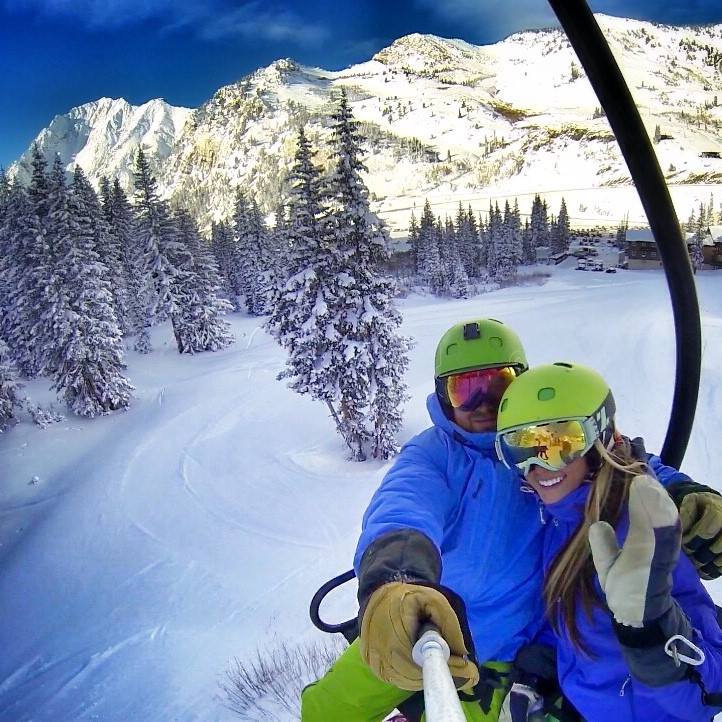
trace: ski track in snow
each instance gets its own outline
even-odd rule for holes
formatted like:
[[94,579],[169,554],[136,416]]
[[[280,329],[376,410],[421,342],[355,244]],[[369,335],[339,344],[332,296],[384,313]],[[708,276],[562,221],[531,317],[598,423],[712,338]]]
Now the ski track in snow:
[[[283,640],[317,639],[306,616],[310,596],[323,581],[349,568],[364,508],[389,463],[351,463],[324,406],[294,394],[274,378],[284,362],[280,349],[261,331],[257,320],[233,315],[238,344],[222,353],[179,358],[168,351],[130,359],[130,374],[139,390],[130,412],[67,433],[72,452],[36,493],[0,498],[0,517],[12,514],[20,529],[0,572],[0,603],[16,629],[0,630],[0,705],[14,722],[72,722],[83,720],[158,722],[229,722],[237,718],[217,701],[217,684],[228,659]],[[425,397],[432,390],[433,356],[437,339],[452,322],[487,315],[509,323],[524,338],[531,364],[560,360],[578,361],[598,368],[614,388],[623,431],[645,436],[650,451],[658,451],[664,436],[673,391],[673,326],[664,278],[660,273],[623,272],[610,276],[553,269],[545,286],[507,288],[460,302],[415,296],[400,300],[404,332],[415,340],[407,382],[413,393],[401,438],[406,440],[426,426]],[[722,398],[722,274],[698,275],[704,313],[705,356],[697,419],[685,465],[697,480],[717,486]],[[347,585],[324,604],[323,616],[338,620],[355,614],[354,585]],[[28,440],[37,454],[52,453],[51,436],[38,431]],[[0,437],[0,455],[22,452],[11,432]],[[33,475],[28,454],[15,461],[19,480]],[[707,584],[715,599],[722,600],[722,584]]]

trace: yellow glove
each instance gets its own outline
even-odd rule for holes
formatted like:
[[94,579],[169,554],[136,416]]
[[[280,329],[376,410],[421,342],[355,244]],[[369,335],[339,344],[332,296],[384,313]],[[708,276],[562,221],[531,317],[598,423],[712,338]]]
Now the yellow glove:
[[674,499],[678,502],[682,531],[682,548],[695,565],[701,578],[709,580],[719,577],[722,572],[722,496],[712,491],[707,491],[701,486],[702,491],[691,490],[682,496]]
[[446,597],[439,591],[431,587],[392,581],[381,586],[370,597],[362,618],[360,637],[360,652],[363,660],[380,679],[401,689],[411,691],[421,690],[423,686],[421,669],[412,661],[412,648],[417,640],[422,623],[431,622],[436,626],[449,646],[451,653],[448,664],[457,688],[469,690],[480,680],[477,666],[467,658],[468,653],[458,617]]

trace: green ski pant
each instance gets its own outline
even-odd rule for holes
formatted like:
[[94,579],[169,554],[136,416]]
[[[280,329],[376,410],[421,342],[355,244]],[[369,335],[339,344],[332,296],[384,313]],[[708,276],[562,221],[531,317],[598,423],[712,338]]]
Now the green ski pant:
[[[324,677],[304,689],[301,696],[301,722],[380,722],[400,703],[413,694],[397,688],[378,679],[360,657],[357,639],[343,653]],[[461,702],[467,722],[497,722],[506,690],[495,690],[490,711],[485,714],[477,702]],[[498,671],[508,671],[510,664],[490,662],[485,665]]]

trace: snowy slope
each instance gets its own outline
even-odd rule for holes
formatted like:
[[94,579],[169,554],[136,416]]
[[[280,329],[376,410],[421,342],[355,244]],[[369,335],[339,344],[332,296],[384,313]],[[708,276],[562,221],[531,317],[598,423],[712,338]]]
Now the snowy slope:
[[[123,101],[100,100],[59,117],[37,139],[47,153],[58,151],[69,165],[77,159],[95,183],[103,173],[129,179],[130,151],[140,142],[149,146],[163,192],[191,210],[205,226],[230,215],[235,187],[250,191],[267,211],[272,211],[286,193],[285,179],[294,152],[297,126],[304,123],[324,165],[329,161],[325,147],[332,96],[345,87],[353,111],[368,139],[367,182],[377,209],[395,233],[406,230],[412,208],[419,212],[427,196],[438,213],[453,213],[460,199],[485,212],[491,200],[526,199],[541,191],[556,213],[563,194],[575,224],[602,221],[614,226],[628,213],[633,223],[644,217],[619,151],[594,94],[565,36],[558,30],[519,33],[489,47],[420,34],[402,37],[367,61],[337,72],[301,66],[289,59],[280,60],[220,89],[197,110],[174,109],[157,100],[135,109]],[[722,26],[674,27],[600,15],[599,21],[627,79],[651,137],[658,125],[665,138],[655,146],[683,220],[715,191],[722,178],[722,158],[701,158],[701,152],[722,152]],[[140,123],[154,103],[153,118],[160,112],[163,121]]]
[[[348,462],[324,406],[293,394],[274,378],[284,362],[281,351],[259,327],[258,319],[233,316],[237,344],[221,353],[181,357],[175,352],[168,328],[156,328],[155,353],[147,357],[129,354],[129,375],[138,390],[130,411],[91,421],[73,418],[43,431],[23,423],[0,437],[0,650],[0,719],[15,722],[128,722],[221,722],[235,719],[216,699],[217,685],[230,657],[248,658],[258,646],[318,637],[307,618],[307,602],[319,583],[349,567],[364,506],[389,465]],[[672,322],[665,281],[660,272],[622,272],[612,275],[554,269],[546,285],[509,288],[461,302],[414,296],[400,301],[405,332],[417,339],[407,377],[412,397],[405,414],[404,440],[426,427],[425,395],[432,390],[433,354],[437,339],[452,322],[487,314],[511,324],[525,340],[532,364],[570,358],[597,367],[614,386],[622,431],[644,434],[651,451],[661,448],[671,402],[674,359]],[[722,287],[718,273],[697,274],[703,317],[704,349],[701,392],[694,432],[683,469],[699,480],[721,489],[719,431],[722,426]],[[352,588],[328,604],[327,615],[340,619],[355,613]],[[707,585],[722,603],[722,582]]]

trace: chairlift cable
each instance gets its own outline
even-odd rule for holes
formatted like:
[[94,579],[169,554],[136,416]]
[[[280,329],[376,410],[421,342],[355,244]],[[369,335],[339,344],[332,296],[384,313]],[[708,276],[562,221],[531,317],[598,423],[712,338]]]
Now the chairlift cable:
[[603,34],[585,0],[548,0],[561,24],[587,75],[611,126],[626,162],[647,216],[666,275],[673,311],[676,345],[676,370],[673,400],[667,432],[661,453],[663,462],[679,468],[684,456],[693,424],[699,390],[701,359],[701,325],[694,278],[688,252],[663,174],[634,101]]

